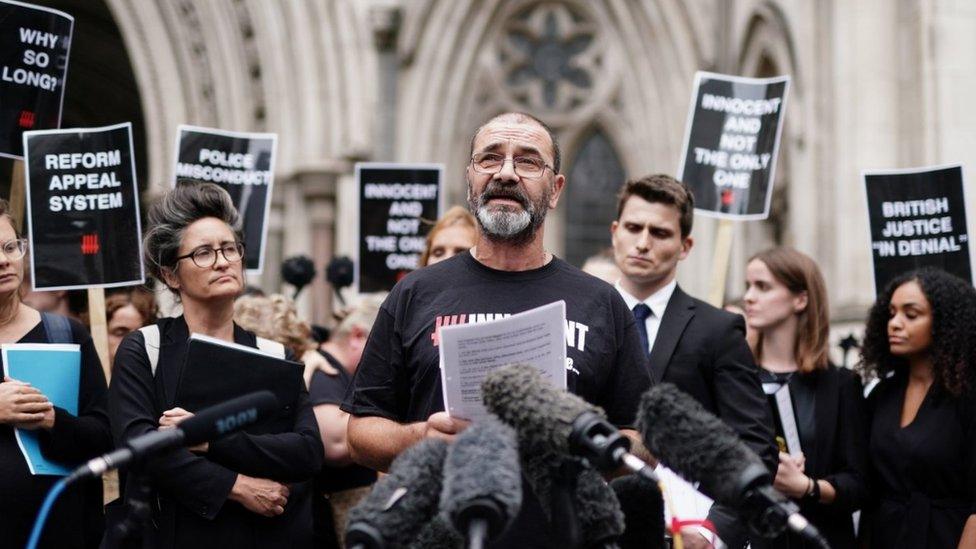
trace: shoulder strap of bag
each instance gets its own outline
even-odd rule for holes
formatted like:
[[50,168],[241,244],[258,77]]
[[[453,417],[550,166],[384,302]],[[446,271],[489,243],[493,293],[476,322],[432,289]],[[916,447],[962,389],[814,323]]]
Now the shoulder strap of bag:
[[155,376],[159,360],[160,336],[159,328],[157,324],[150,324],[139,329],[144,338],[144,345],[147,356],[149,360],[152,374],[154,378]]
[[49,343],[73,343],[71,327],[69,320],[65,316],[43,312],[41,313],[42,323],[48,339]]
[[281,359],[285,359],[286,355],[284,345],[279,342],[260,337],[257,337],[257,346],[260,351],[274,356]]

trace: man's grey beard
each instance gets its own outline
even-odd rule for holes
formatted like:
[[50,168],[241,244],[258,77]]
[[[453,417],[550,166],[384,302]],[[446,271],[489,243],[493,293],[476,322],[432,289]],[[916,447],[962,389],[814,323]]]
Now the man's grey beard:
[[[504,187],[490,182],[478,197],[473,196],[470,185],[468,191],[469,208],[476,216],[486,237],[492,241],[519,244],[528,242],[542,225],[545,220],[552,191],[550,186],[546,186],[540,200],[534,203],[517,187]],[[491,195],[502,195],[520,203],[523,207],[501,206],[491,207],[486,203]]]

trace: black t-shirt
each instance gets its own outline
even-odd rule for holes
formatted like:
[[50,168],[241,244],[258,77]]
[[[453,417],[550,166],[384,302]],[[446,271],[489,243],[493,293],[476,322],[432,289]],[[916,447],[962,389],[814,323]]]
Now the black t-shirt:
[[[425,421],[431,414],[444,410],[439,367],[438,326],[487,321],[561,300],[566,301],[567,386],[570,391],[605,410],[611,423],[623,427],[634,425],[639,398],[652,384],[632,313],[614,288],[557,258],[539,269],[516,272],[498,271],[483,265],[465,252],[446,261],[414,271],[398,283],[382,305],[342,409],[356,416],[379,416],[403,423]],[[545,518],[535,497],[525,497],[519,518],[493,547],[548,547],[553,536],[544,528]]]
[[[322,356],[338,371],[337,375],[329,375],[321,371],[317,371],[313,374],[309,388],[310,403],[313,407],[325,404],[340,405],[348,388],[352,381],[352,377],[336,359],[328,353],[319,351]],[[377,473],[373,470],[359,465],[353,464],[338,467],[332,466],[326,463],[316,479],[316,487],[318,492],[332,493],[371,485],[377,479]]]

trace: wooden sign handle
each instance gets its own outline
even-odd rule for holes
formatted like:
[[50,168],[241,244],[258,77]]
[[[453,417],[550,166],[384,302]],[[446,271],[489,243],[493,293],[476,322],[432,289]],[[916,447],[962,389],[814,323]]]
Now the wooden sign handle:
[[712,266],[712,274],[708,296],[708,303],[716,307],[722,307],[724,298],[733,238],[733,221],[726,219],[720,219],[716,232],[715,245]]
[[11,188],[9,201],[10,205],[10,214],[15,230],[21,235],[24,227],[25,199],[26,193],[25,186],[25,171],[24,160],[14,159],[11,177]]
[[105,292],[104,288],[88,288],[88,309],[91,335],[105,375],[106,381],[110,381],[111,377],[111,366],[109,358],[107,335],[107,318],[105,304]]

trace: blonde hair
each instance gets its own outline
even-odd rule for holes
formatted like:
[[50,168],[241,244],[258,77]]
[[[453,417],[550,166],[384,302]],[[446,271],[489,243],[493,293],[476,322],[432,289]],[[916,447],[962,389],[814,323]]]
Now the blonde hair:
[[419,260],[419,266],[422,267],[427,265],[429,261],[433,240],[440,231],[453,226],[461,226],[468,227],[477,233],[477,222],[475,218],[468,210],[461,206],[453,206],[438,219],[427,235],[425,248]]
[[261,337],[280,342],[293,352],[299,358],[308,350],[315,347],[311,337],[311,326],[299,316],[293,300],[280,294],[272,294],[268,296],[243,296],[234,303],[234,319],[237,324]]
[[347,337],[351,333],[354,328],[359,328],[368,333],[375,321],[386,295],[385,293],[362,294],[356,303],[349,308],[345,310],[341,319],[333,331],[330,339],[337,340],[341,340]]
[[[759,260],[765,264],[775,279],[785,285],[789,291],[795,294],[807,293],[807,305],[798,315],[796,339],[794,347],[794,357],[800,373],[809,373],[819,369],[827,368],[829,357],[829,310],[826,286],[819,268],[812,258],[790,247],[777,247],[755,254],[749,261]],[[763,337],[761,333],[757,336],[754,355],[761,362],[763,346]]]

